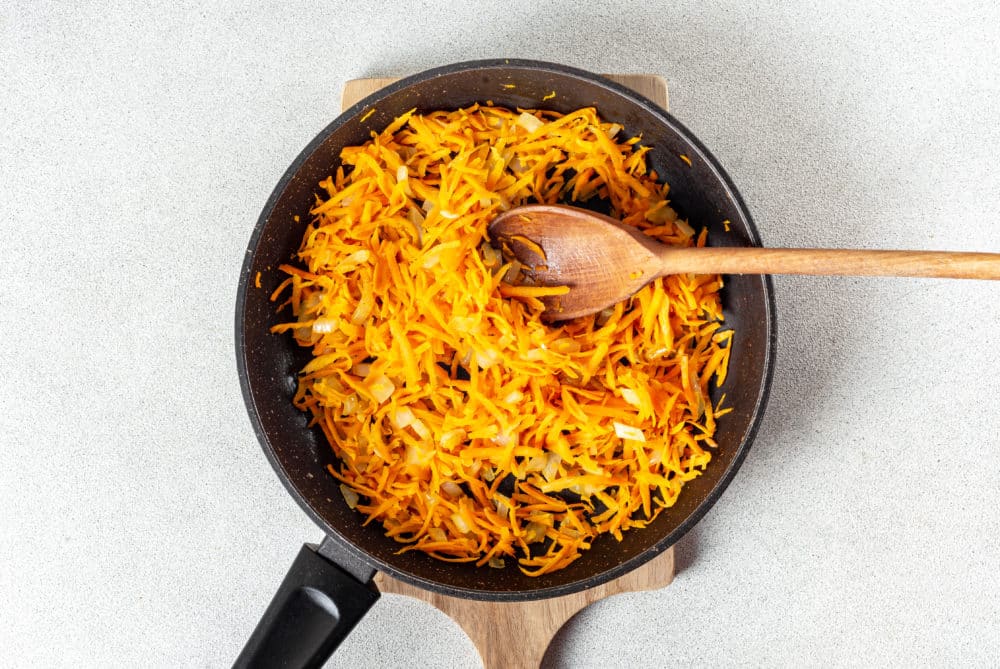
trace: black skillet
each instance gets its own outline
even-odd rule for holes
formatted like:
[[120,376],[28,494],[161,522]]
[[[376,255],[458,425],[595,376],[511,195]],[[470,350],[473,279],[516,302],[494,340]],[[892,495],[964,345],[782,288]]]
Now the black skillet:
[[[671,204],[696,228],[708,226],[710,242],[728,246],[759,245],[758,233],[738,192],[707,149],[669,114],[635,92],[595,74],[561,65],[521,60],[493,60],[461,63],[434,69],[400,80],[348,109],[316,137],[289,167],[267,202],[251,238],[239,282],[235,326],[239,378],[251,421],[265,454],[287,490],[326,534],[320,546],[304,545],[235,666],[320,667],[380,595],[371,581],[378,570],[398,579],[451,596],[500,601],[529,600],[564,595],[602,584],[638,567],[671,546],[705,514],[730,482],[746,455],[761,418],[769,389],[775,340],[773,295],[767,276],[727,276],[723,296],[726,325],[735,329],[730,371],[722,391],[735,411],[719,421],[716,439],[720,446],[706,472],[686,485],[676,505],[645,529],[627,532],[622,543],[605,536],[567,569],[530,579],[511,565],[502,570],[439,562],[416,551],[398,555],[399,544],[382,535],[377,524],[362,527],[362,516],[348,508],[327,468],[335,456],[319,430],[307,427],[308,418],[292,405],[297,373],[310,355],[288,335],[271,335],[268,328],[281,320],[268,297],[281,278],[276,266],[292,260],[301,240],[318,182],[336,170],[342,147],[360,144],[407,110],[453,109],[487,101],[507,107],[546,108],[564,112],[595,105],[602,117],[622,124],[630,137],[641,133],[643,144],[651,147],[650,164],[670,185]],[[260,272],[261,288],[254,286]]]

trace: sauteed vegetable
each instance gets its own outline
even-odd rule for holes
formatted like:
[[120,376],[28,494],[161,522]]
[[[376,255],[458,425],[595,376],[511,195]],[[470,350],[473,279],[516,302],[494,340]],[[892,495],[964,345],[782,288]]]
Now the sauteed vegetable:
[[475,105],[458,111],[404,114],[364,145],[344,148],[336,173],[323,181],[295,264],[282,265],[287,277],[271,297],[294,316],[272,330],[289,333],[314,355],[301,371],[295,401],[323,431],[341,462],[330,468],[347,503],[402,544],[401,551],[418,550],[444,560],[503,568],[511,558],[524,573],[537,576],[569,565],[602,533],[621,539],[623,531],[642,527],[674,504],[685,482],[699,475],[711,459],[716,420],[729,411],[709,401],[709,384],[725,380],[733,331],[723,329],[719,275],[676,275],[654,281],[629,300],[597,315],[553,325],[542,323],[540,296],[564,289],[526,285],[519,266],[505,262],[487,237],[487,225],[497,213],[519,204],[567,202],[600,208],[666,243],[703,246],[707,232],[698,234],[669,207],[668,188],[646,164],[647,148],[589,108],[566,114]]

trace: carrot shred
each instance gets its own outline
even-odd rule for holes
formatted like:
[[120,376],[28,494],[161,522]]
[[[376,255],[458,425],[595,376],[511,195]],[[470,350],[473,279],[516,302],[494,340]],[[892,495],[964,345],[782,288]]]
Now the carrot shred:
[[504,283],[499,286],[499,293],[505,297],[513,297],[536,298],[546,296],[556,296],[568,294],[570,286],[541,286],[513,285]]
[[709,385],[725,382],[733,333],[721,328],[720,276],[677,275],[655,280],[625,302],[599,314],[551,326],[541,322],[542,297],[564,295],[568,288],[518,284],[521,267],[504,261],[487,240],[487,225],[499,212],[524,203],[580,202],[601,197],[614,216],[673,246],[705,245],[707,231],[698,234],[669,207],[668,189],[646,165],[647,149],[588,107],[566,114],[489,106],[403,115],[365,144],[343,148],[337,171],[322,182],[295,263],[278,267],[286,276],[270,297],[293,316],[271,329],[311,349],[312,359],[301,369],[294,401],[322,429],[340,462],[328,469],[354,508],[401,544],[401,551],[419,550],[439,560],[502,568],[507,556],[528,576],[542,576],[572,564],[602,534],[621,540],[623,532],[646,525],[675,503],[685,482],[697,477],[711,460],[716,422],[732,410],[709,400]]

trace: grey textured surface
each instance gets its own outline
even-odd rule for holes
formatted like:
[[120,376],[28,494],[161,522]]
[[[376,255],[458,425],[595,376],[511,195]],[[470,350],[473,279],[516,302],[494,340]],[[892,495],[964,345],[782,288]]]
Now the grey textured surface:
[[[305,143],[336,114],[342,83],[353,77],[403,74],[452,61],[499,55],[550,59],[598,71],[653,72],[669,79],[673,111],[716,153],[745,195],[768,245],[1000,250],[1000,50],[1000,14],[995,3],[912,2],[861,9],[852,3],[518,2],[492,4],[282,2],[247,10],[192,2],[114,9],[103,3],[5,2],[0,9],[0,582],[0,643],[6,667],[227,667],[251,629],[301,542],[320,535],[281,488],[255,443],[239,394],[231,343],[235,282],[250,229],[276,180]],[[729,492],[679,547],[681,572],[663,591],[618,597],[588,609],[560,633],[546,660],[553,667],[666,665],[725,666],[993,665],[1000,663],[1000,325],[1000,285],[979,282],[778,278],[779,356],[770,408],[757,443]],[[425,604],[386,596],[330,663],[337,667],[476,667],[479,656],[457,626]]]

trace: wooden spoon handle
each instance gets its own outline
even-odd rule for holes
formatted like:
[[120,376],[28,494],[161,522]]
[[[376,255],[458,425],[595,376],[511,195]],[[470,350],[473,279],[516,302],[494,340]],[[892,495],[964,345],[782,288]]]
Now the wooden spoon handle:
[[707,247],[703,248],[667,248],[657,253],[663,265],[662,274],[696,273],[701,274],[782,274],[930,277],[1000,280],[1000,253],[912,251],[863,250],[746,248],[736,247]]

